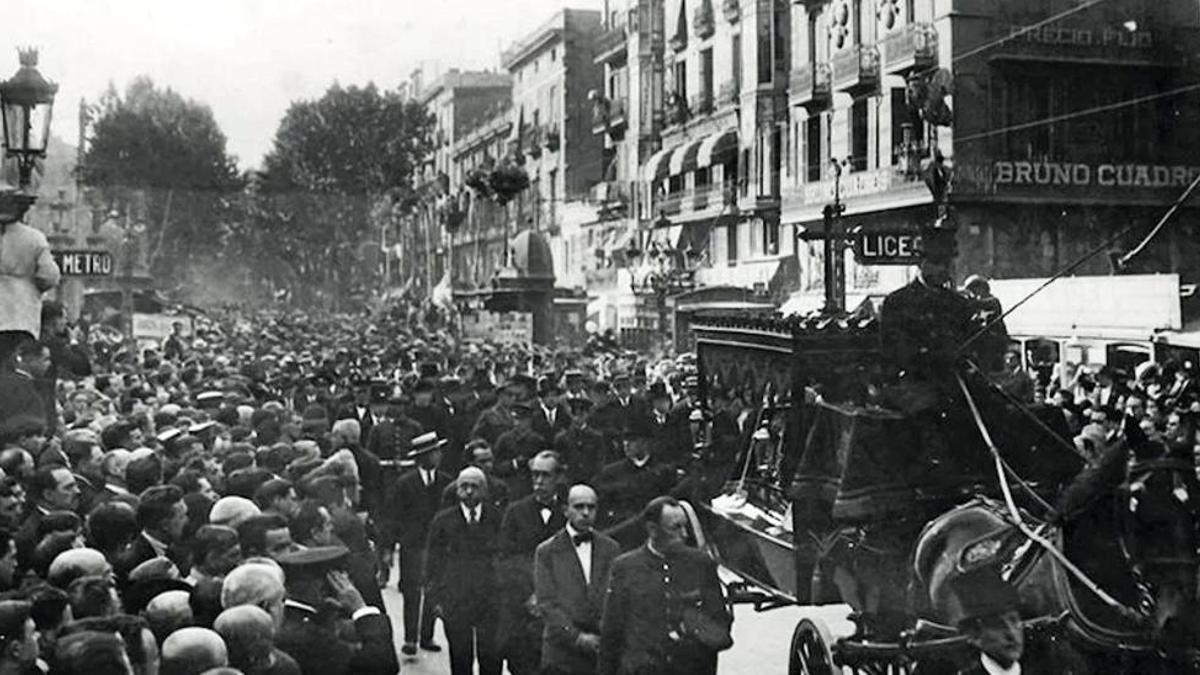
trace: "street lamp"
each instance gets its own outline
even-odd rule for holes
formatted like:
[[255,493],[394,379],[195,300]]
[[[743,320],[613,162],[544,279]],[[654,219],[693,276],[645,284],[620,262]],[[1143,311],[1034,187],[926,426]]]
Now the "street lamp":
[[53,102],[59,85],[47,81],[37,69],[38,53],[35,49],[19,50],[20,67],[12,78],[0,84],[0,110],[3,120],[4,142],[7,156],[17,158],[20,178],[19,188],[28,188],[35,160],[46,156]]
[[37,69],[38,54],[35,49],[19,49],[20,67],[13,77],[0,84],[0,121],[3,127],[3,139],[6,157],[15,157],[18,163],[19,182],[16,190],[5,190],[0,196],[0,225],[19,221],[36,199],[35,195],[27,193],[35,161],[46,156],[52,108],[57,85],[46,80]]

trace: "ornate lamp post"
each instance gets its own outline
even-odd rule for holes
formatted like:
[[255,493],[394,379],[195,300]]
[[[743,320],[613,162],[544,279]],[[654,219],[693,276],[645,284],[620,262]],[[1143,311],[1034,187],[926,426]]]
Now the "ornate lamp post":
[[[635,295],[644,294],[655,298],[658,315],[659,332],[664,353],[672,337],[668,328],[668,315],[667,298],[695,288],[695,263],[697,257],[689,245],[687,249],[679,249],[651,244],[644,253],[637,249],[632,241],[625,255],[632,260],[646,257],[647,263],[642,267],[655,266],[639,278],[631,273],[631,290]],[[670,226],[670,221],[661,214],[655,224],[660,227]]]
[[36,49],[21,49],[19,53],[20,67],[13,77],[0,84],[0,121],[2,121],[5,156],[17,159],[19,183],[16,190],[4,190],[0,195],[0,224],[19,221],[36,199],[36,195],[27,192],[36,160],[46,156],[53,102],[58,86],[44,78],[37,69],[38,55]]

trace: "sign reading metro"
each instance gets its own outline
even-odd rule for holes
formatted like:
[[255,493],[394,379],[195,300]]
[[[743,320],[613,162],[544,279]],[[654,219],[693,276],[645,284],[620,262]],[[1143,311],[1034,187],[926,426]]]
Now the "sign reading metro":
[[1031,186],[1092,186],[1113,187],[1186,188],[1200,173],[1200,166],[1176,166],[1129,164],[1093,164],[1063,162],[997,161],[993,165],[992,179],[994,185]]

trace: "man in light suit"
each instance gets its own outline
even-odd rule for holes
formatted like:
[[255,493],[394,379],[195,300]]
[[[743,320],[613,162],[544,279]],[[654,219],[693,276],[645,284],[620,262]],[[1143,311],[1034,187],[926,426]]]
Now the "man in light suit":
[[545,675],[578,675],[595,673],[600,640],[599,630],[603,601],[612,563],[621,552],[616,541],[594,530],[597,508],[597,494],[588,486],[580,484],[569,489],[567,500],[567,525],[552,537],[539,545],[536,550],[534,567],[536,596],[544,623],[541,651],[541,666]]

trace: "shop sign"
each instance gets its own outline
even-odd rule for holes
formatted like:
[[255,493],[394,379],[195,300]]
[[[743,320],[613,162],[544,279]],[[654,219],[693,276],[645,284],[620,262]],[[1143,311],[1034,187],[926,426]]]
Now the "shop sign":
[[533,323],[532,314],[527,312],[493,312],[486,310],[462,316],[462,333],[465,340],[472,341],[487,341],[497,343],[516,343],[525,344],[531,342],[533,337]]
[[1154,47],[1153,34],[1149,31],[1127,30],[1123,27],[1106,27],[1100,30],[1096,30],[1049,24],[1032,30],[1027,26],[1010,26],[1009,33],[1011,41],[1054,46],[1085,47],[1112,47],[1134,49],[1150,49]]
[[997,161],[993,165],[992,181],[995,186],[1073,186],[1077,187],[1096,186],[1104,188],[1186,188],[1200,173],[1200,166],[1128,164],[1093,164],[1065,162]]

